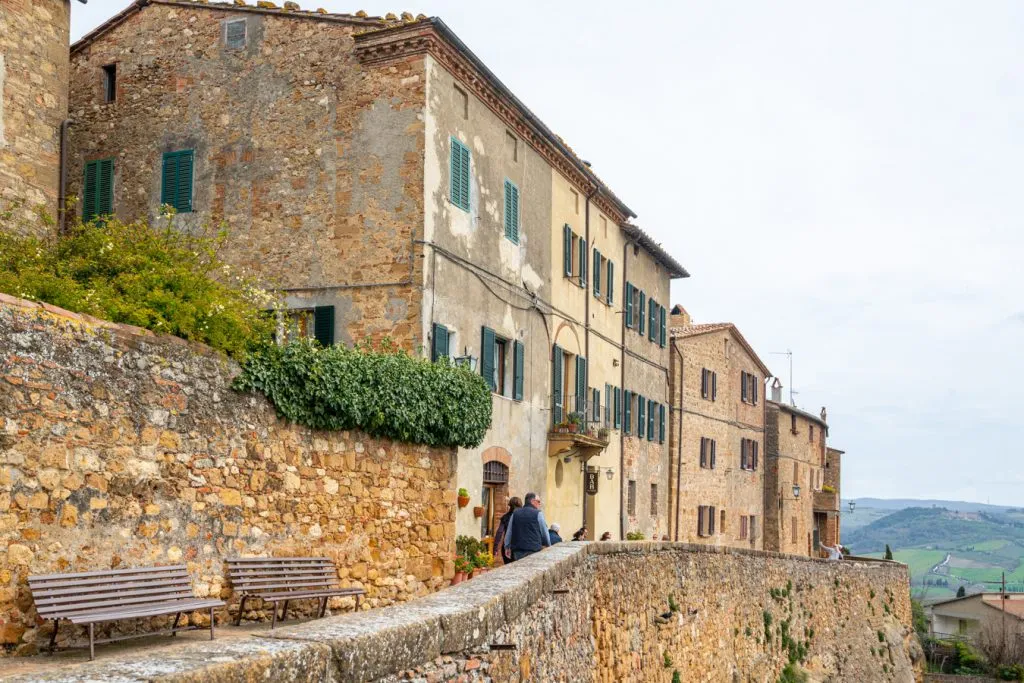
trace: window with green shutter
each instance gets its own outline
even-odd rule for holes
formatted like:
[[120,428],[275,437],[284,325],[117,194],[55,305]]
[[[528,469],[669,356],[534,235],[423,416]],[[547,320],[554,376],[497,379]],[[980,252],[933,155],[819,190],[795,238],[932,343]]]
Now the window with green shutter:
[[657,404],[654,400],[648,400],[648,412],[647,435],[647,439],[654,442],[655,436],[655,411]]
[[431,360],[435,362],[442,357],[450,357],[449,346],[450,333],[446,327],[434,322],[432,332],[432,345]]
[[314,337],[322,346],[327,347],[334,345],[335,329],[335,306],[320,306],[314,308]]
[[585,417],[587,389],[588,385],[587,380],[587,359],[582,356],[576,356],[576,381],[575,404],[573,407],[573,412]]
[[573,273],[573,248],[572,250],[573,235],[571,227],[566,223],[563,228],[563,255],[564,273],[566,277],[572,277]]
[[634,288],[631,282],[627,282],[625,292],[625,324],[627,328],[633,328],[633,314]]
[[552,421],[555,426],[563,422],[563,385],[564,379],[563,370],[564,356],[563,352],[559,346],[554,344],[552,354]]
[[666,427],[665,418],[665,405],[659,405],[659,428],[658,432],[659,436],[659,443],[665,443],[665,425]]
[[595,248],[593,250],[593,295],[599,299],[601,295],[602,278],[601,280],[601,252]]
[[466,211],[470,211],[470,169],[471,165],[469,149],[453,136],[451,142],[451,161],[450,166],[451,182],[450,201],[458,207]]
[[597,423],[600,419],[601,408],[600,401],[600,391],[596,388],[591,388],[591,420]]
[[664,348],[667,343],[667,313],[666,308],[662,306],[659,313],[660,319],[660,329],[659,342],[661,347]]
[[655,340],[658,328],[657,323],[657,319],[659,306],[652,298],[649,302],[648,341],[653,341]]
[[492,391],[496,391],[497,387],[496,376],[495,353],[495,345],[496,339],[494,331],[487,327],[482,327],[481,356],[481,374],[485,381]]
[[639,295],[638,323],[637,327],[638,331],[642,337],[645,333],[645,329],[646,317],[645,313],[646,309],[646,297],[644,291],[640,290]]
[[629,390],[624,390],[623,425],[624,434],[629,435],[632,429],[632,394]]
[[645,411],[646,405],[644,397],[638,394],[637,397],[638,401],[637,410],[637,436],[642,439],[644,439],[646,434],[646,424]]
[[587,283],[588,256],[587,241],[581,238],[579,240],[579,286],[585,288]]
[[614,387],[614,407],[613,411],[614,417],[614,427],[617,429],[621,428],[622,424],[622,405],[621,401],[622,397],[622,391],[620,387]]
[[506,179],[504,183],[505,215],[505,237],[515,244],[519,244],[520,210],[520,203],[519,188],[513,183]]
[[607,274],[606,297],[606,302],[610,305],[614,303],[614,263],[609,260],[607,264]]
[[514,360],[513,358],[514,367],[513,400],[522,401],[524,394],[523,388],[524,382],[524,371],[525,351],[524,344],[519,341],[514,341]]
[[113,181],[114,159],[97,160],[86,163],[84,173],[83,196],[83,221],[87,222],[96,217],[113,213]]
[[613,405],[612,389],[610,384],[606,383],[605,386],[605,401],[604,422],[605,426],[610,426],[612,419],[612,403]]
[[187,213],[192,211],[193,177],[194,155],[192,149],[165,153],[163,157],[161,204],[171,206],[179,213]]

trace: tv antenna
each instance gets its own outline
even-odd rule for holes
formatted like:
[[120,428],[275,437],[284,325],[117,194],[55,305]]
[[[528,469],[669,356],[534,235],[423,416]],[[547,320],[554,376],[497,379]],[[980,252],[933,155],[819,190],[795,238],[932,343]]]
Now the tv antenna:
[[794,394],[800,392],[795,392],[793,386],[793,353],[790,348],[783,352],[769,352],[770,355],[783,355],[788,357],[789,365],[789,382],[790,404],[795,407]]

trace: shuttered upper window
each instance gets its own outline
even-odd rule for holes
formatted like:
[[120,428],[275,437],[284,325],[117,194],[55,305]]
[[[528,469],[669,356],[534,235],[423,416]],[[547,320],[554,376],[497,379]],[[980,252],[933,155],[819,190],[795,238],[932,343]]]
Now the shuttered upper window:
[[192,211],[193,174],[194,154],[192,150],[183,150],[163,154],[163,167],[161,203],[173,207],[178,213],[186,213]]
[[506,179],[504,183],[504,190],[505,212],[504,219],[505,237],[515,244],[519,244],[520,210],[520,197],[519,188],[513,183]]
[[112,213],[113,193],[113,175],[114,159],[104,159],[86,163],[84,174],[83,201],[83,221],[87,222],[94,217]]
[[450,357],[450,331],[444,326],[434,322],[432,333],[432,343],[431,360],[436,362],[439,358],[446,357]]
[[230,49],[244,49],[246,45],[246,21],[243,19],[226,22],[224,25],[224,38],[225,46]]
[[468,148],[455,138],[451,137],[451,186],[450,199],[453,204],[466,211],[470,211],[470,152]]

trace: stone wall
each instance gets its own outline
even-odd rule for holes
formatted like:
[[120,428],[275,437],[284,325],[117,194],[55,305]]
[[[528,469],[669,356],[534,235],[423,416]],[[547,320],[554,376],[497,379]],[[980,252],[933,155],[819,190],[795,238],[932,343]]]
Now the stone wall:
[[[220,596],[237,608],[225,579],[224,558],[236,555],[328,555],[338,562],[342,584],[365,587],[369,608],[404,601],[442,587],[453,574],[455,451],[374,440],[363,433],[319,433],[281,421],[265,398],[235,393],[229,385],[238,368],[207,348],[0,295],[0,639],[9,652],[31,653],[52,628],[38,623],[26,585],[27,575],[187,562],[199,596]],[[82,635],[64,627],[68,639]]]
[[[234,680],[376,681],[380,683],[469,681],[671,681],[677,671],[681,681],[776,681],[789,660],[782,633],[807,646],[803,667],[813,681],[920,682],[925,657],[910,627],[909,577],[906,566],[890,562],[828,562],[764,552],[667,543],[563,543],[534,556],[411,603],[358,614],[348,614],[282,628],[256,642],[234,639],[170,649],[159,657],[160,680],[199,683]],[[109,657],[47,680],[150,681],[157,672],[152,653]]]
[[[766,426],[765,549],[808,555],[813,553],[814,517],[814,492],[824,484],[824,474],[826,439],[826,425],[817,417],[784,403],[768,401],[766,407]],[[793,497],[793,484],[800,485],[800,497]]]
[[69,0],[3,0],[0,4],[0,211],[9,201],[24,202],[17,215],[31,225],[40,225],[31,219],[33,210],[42,206],[52,218],[57,216],[60,166],[60,128],[68,110],[68,52],[70,9]]

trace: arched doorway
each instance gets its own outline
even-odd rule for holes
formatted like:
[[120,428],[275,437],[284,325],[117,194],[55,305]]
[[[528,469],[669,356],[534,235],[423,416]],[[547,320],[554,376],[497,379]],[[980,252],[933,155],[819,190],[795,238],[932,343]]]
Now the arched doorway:
[[484,513],[481,518],[481,538],[493,538],[501,517],[508,510],[509,489],[508,491],[509,471],[508,466],[499,460],[491,460],[484,463],[483,468],[483,489],[481,498],[484,509]]

